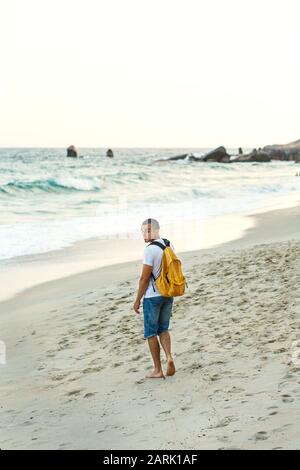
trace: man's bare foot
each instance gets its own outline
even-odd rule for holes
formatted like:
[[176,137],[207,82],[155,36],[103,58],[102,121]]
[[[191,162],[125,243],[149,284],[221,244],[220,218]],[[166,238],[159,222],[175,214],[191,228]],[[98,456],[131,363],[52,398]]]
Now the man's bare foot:
[[167,361],[167,370],[166,375],[168,376],[172,376],[174,375],[176,371],[175,369],[175,365],[172,357],[170,357]]
[[153,372],[149,372],[146,376],[146,378],[164,378],[164,376],[163,371],[155,372],[157,371],[151,371]]

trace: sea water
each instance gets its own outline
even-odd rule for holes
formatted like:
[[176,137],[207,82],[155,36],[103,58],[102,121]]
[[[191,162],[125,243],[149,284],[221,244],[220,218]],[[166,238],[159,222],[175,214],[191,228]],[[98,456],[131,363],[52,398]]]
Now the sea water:
[[[259,209],[270,206],[270,196],[275,203],[283,196],[300,194],[300,178],[296,178],[297,166],[294,162],[276,161],[265,163],[240,163],[192,162],[187,159],[162,163],[155,161],[184,153],[203,154],[210,149],[114,149],[114,158],[105,157],[106,149],[79,149],[80,158],[67,158],[65,149],[0,149],[0,261],[20,256],[45,253],[72,245],[76,242],[93,238],[129,238],[140,237],[140,225],[145,218],[155,217],[163,224],[182,223],[186,220],[198,220]],[[229,154],[237,154],[236,149],[228,149]]]

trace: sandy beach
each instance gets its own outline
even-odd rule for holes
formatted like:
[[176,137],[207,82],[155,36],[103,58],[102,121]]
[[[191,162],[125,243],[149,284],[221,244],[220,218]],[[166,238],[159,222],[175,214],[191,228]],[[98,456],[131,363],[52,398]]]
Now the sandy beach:
[[[96,450],[97,463],[120,463],[140,464],[136,451],[163,451],[169,459],[153,460],[146,463],[197,463],[193,460],[171,458],[204,450],[300,450],[300,142],[298,113],[300,68],[296,59],[300,40],[299,17],[300,7],[297,1],[243,3],[233,0],[223,2],[122,0],[104,1],[2,1],[0,37],[4,46],[1,57],[0,106],[0,450]],[[184,294],[168,300],[160,295]]]
[[6,449],[300,449],[299,433],[300,367],[292,358],[294,342],[299,339],[300,313],[299,301],[300,295],[300,206],[258,213],[241,238],[208,249],[181,253],[189,288],[184,297],[176,299],[172,322],[173,351],[177,369],[176,375],[165,380],[143,379],[151,364],[148,348],[142,334],[142,316],[134,313],[132,309],[141,263],[137,261],[99,268],[45,283],[27,290],[0,304],[0,339],[6,343],[8,363],[0,365],[1,391],[0,448]]

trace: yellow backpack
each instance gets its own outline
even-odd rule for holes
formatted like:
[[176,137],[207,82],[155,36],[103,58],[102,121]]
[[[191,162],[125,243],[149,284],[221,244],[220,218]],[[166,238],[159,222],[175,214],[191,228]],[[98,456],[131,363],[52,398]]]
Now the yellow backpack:
[[[161,295],[167,297],[171,297],[182,296],[185,291],[186,281],[182,271],[181,262],[172,249],[169,240],[163,239],[166,246],[161,243],[157,241],[154,241],[147,246],[154,245],[160,247],[163,251],[161,268],[161,272],[156,280],[152,272],[151,276],[154,281],[155,281]],[[154,290],[155,290],[154,284],[153,286]]]

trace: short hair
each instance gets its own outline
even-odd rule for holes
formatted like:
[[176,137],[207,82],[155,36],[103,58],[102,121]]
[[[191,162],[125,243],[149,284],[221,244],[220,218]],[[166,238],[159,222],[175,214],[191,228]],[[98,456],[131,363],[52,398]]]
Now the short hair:
[[152,228],[157,230],[161,229],[160,228],[159,222],[156,219],[150,218],[146,219],[142,224],[142,226],[147,225],[151,225]]

